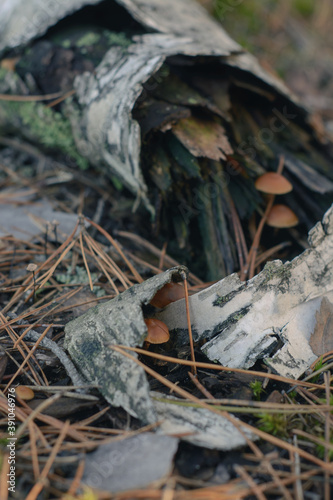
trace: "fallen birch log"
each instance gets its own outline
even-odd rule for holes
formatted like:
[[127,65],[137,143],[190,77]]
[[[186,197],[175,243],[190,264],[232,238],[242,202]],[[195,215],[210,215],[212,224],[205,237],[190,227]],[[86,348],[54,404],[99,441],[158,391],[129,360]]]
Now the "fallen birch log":
[[[290,262],[275,261],[267,263],[263,271],[246,283],[240,281],[237,274],[230,275],[212,286],[190,297],[190,311],[194,341],[210,340],[201,348],[208,358],[225,366],[241,368],[250,368],[258,358],[265,358],[266,364],[279,374],[292,378],[299,378],[317,357],[311,349],[310,340],[315,327],[316,313],[320,308],[323,297],[333,302],[333,206],[309,233],[309,248]],[[187,336],[186,318],[182,312],[184,308],[184,299],[168,305],[157,317],[166,323],[171,331],[177,332],[179,343],[186,342]]]

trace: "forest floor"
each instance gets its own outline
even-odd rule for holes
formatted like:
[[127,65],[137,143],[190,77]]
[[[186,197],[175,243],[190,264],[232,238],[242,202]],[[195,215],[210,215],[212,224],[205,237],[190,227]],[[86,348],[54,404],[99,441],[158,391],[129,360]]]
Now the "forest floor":
[[[148,363],[143,354],[140,359],[160,373],[160,379],[149,376],[152,387],[161,389],[164,378],[172,382],[172,393],[182,388],[195,398],[212,399],[220,415],[238,415],[260,440],[247,440],[247,446],[227,452],[210,449],[182,441],[167,473],[151,486],[118,493],[103,492],[81,487],[85,468],[85,454],[107,443],[142,434],[155,426],[142,427],[139,421],[119,408],[112,408],[93,386],[88,393],[79,395],[50,344],[43,343],[43,337],[52,337],[53,344],[63,345],[65,324],[96,304],[113,298],[128,288],[177,264],[166,252],[166,247],[158,248],[148,241],[135,235],[136,217],[130,213],[131,201],[124,199],[113,188],[116,226],[101,227],[98,216],[110,199],[109,188],[91,174],[63,169],[55,176],[42,168],[48,160],[41,152],[22,148],[19,153],[35,156],[34,176],[16,173],[7,168],[1,187],[25,190],[25,200],[20,199],[17,215],[21,235],[24,231],[25,206],[30,205],[31,197],[41,192],[57,200],[57,204],[69,217],[61,223],[76,226],[70,237],[60,234],[56,212],[53,222],[31,237],[31,229],[26,226],[27,237],[9,236],[0,240],[1,312],[0,376],[2,394],[0,401],[4,429],[10,396],[16,404],[17,458],[16,498],[32,500],[42,499],[90,500],[115,499],[208,500],[254,498],[262,500],[275,498],[320,500],[329,499],[331,490],[332,420],[330,388],[331,353],[312,367],[314,374],[310,382],[295,382],[272,375],[262,362],[254,367],[262,374],[253,375],[252,370],[217,372],[213,363],[199,370],[199,379],[194,382],[180,361],[176,371],[166,368],[168,357]],[[203,5],[215,15],[233,38],[257,56],[265,68],[280,75],[303,103],[320,116],[329,131],[333,129],[333,68],[332,64],[333,36],[331,25],[333,1],[263,1],[199,0]],[[0,498],[7,499],[6,476],[9,472],[6,451],[1,451]],[[194,292],[203,286],[202,280],[190,274],[189,284]],[[74,176],[75,189],[66,189],[66,176]],[[198,346],[194,346],[197,360],[205,361]],[[90,218],[76,218],[84,206]],[[207,381],[213,396],[199,381]],[[7,198],[2,201],[9,205],[16,200]],[[164,350],[152,349],[158,354],[165,354]],[[36,215],[34,223],[43,225]],[[13,149],[22,147],[13,141]],[[157,452],[152,460],[159,461]],[[2,147],[10,147],[8,140]],[[2,444],[8,443],[3,435]]]

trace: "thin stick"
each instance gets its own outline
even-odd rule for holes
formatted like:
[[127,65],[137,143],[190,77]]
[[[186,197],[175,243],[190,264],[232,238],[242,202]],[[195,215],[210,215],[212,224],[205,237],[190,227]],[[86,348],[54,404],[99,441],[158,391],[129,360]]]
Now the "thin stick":
[[234,203],[231,197],[230,198],[229,205],[231,210],[232,222],[234,227],[235,239],[238,253],[239,257],[239,261],[240,269],[243,269],[244,265],[244,259],[246,260],[248,256],[248,252],[247,248],[244,234],[240,220]]
[[38,477],[40,476],[40,472],[38,458],[38,450],[36,442],[36,436],[35,427],[33,421],[29,421],[28,426],[29,429],[30,443],[32,461],[32,465],[34,476],[35,481],[37,481]]
[[213,395],[201,384],[198,378],[194,376],[191,372],[188,372],[188,374],[192,381],[200,391],[207,399],[211,399],[213,400],[215,399]]
[[70,427],[70,423],[68,419],[64,425],[53,448],[51,453],[39,478],[37,482],[33,487],[26,498],[26,500],[36,500],[40,492],[42,491],[45,484],[45,481],[55,459],[60,449],[62,443],[65,438],[68,431]]
[[167,246],[167,242],[164,242],[161,252],[159,262],[159,269],[162,270],[163,268],[164,260],[166,253]]
[[266,497],[260,489],[253,479],[246,471],[242,466],[235,464],[234,467],[235,472],[246,482],[251,490],[258,500],[267,500]]
[[51,94],[41,95],[16,95],[0,94],[0,100],[12,101],[19,102],[31,102],[48,100],[52,100],[57,98],[66,96],[67,97],[73,94],[77,91],[73,90],[70,90],[72,91],[69,91],[64,94],[63,92],[59,92]]
[[[96,251],[93,248],[90,241],[86,238],[86,234],[85,236],[86,242],[91,252],[94,257],[97,264],[102,270],[103,274],[104,273],[112,287],[116,294],[117,296],[120,293],[114,282],[104,266],[101,261],[96,255]],[[127,287],[128,286],[125,286],[125,290]]]
[[[331,496],[330,495],[330,474],[327,469],[324,474],[324,496],[325,500],[330,500]],[[325,441],[326,445],[330,443],[330,412],[326,412],[325,419]],[[326,399],[326,403],[329,404],[330,402],[330,372],[325,372],[324,375],[325,387]],[[330,454],[327,446],[325,448],[324,456],[325,462],[329,463],[329,458]]]
[[86,217],[85,216],[85,220],[98,230],[99,232],[105,236],[105,237],[112,245],[117,251],[127,265],[130,270],[137,281],[138,283],[142,283],[144,281],[143,279],[138,272],[127,258],[123,251],[122,251],[121,247],[113,237],[99,225],[92,220]]
[[50,103],[45,106],[50,108],[55,106],[63,101],[69,97],[76,93],[76,90],[74,89],[67,92],[63,95],[56,99]]
[[191,354],[191,359],[193,363],[191,370],[194,376],[197,377],[197,369],[195,363],[195,357],[192,332],[191,326],[190,313],[189,309],[188,288],[187,278],[185,272],[181,271],[183,272],[180,273],[182,277],[184,282],[185,296],[186,312],[188,328],[189,339]]
[[86,271],[87,273],[89,282],[90,290],[93,291],[93,284],[89,267],[87,261],[84,249],[82,235],[82,228],[79,235],[79,241],[80,245],[81,253]]
[[210,369],[218,371],[227,371],[237,373],[249,374],[254,377],[268,378],[272,380],[279,381],[288,384],[293,385],[294,387],[298,386],[309,387],[319,389],[324,389],[323,385],[287,378],[282,376],[270,373],[265,373],[257,371],[251,371],[243,369],[227,367],[213,363],[197,362],[193,363],[193,361],[181,359],[156,353],[151,352],[144,349],[122,345],[117,345],[119,348],[135,352],[146,356],[151,357],[172,363],[185,365],[188,366],[193,366],[194,363],[198,368]]
[[76,492],[80,485],[81,480],[83,476],[85,464],[85,460],[83,458],[79,463],[73,480],[67,493],[68,496],[73,496]]

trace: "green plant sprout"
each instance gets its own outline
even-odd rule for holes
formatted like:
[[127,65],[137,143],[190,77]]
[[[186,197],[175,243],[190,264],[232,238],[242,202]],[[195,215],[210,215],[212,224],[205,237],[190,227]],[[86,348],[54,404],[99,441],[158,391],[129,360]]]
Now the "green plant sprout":
[[255,400],[260,401],[262,392],[265,392],[262,386],[262,382],[258,380],[256,380],[250,383],[250,387],[253,393]]

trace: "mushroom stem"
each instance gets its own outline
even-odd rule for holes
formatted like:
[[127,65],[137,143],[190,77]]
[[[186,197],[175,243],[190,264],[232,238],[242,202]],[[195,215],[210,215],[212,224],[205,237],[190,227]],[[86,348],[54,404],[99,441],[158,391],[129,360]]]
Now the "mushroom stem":
[[[246,262],[245,267],[241,272],[240,278],[242,282],[245,280],[247,275],[250,280],[254,275],[255,263],[260,241],[262,232],[268,216],[271,210],[274,203],[275,198],[275,194],[268,195],[268,200],[266,208],[264,213],[260,221],[249,252]],[[279,174],[281,174],[284,166],[284,157],[285,156],[281,155],[279,161],[277,172]]]

